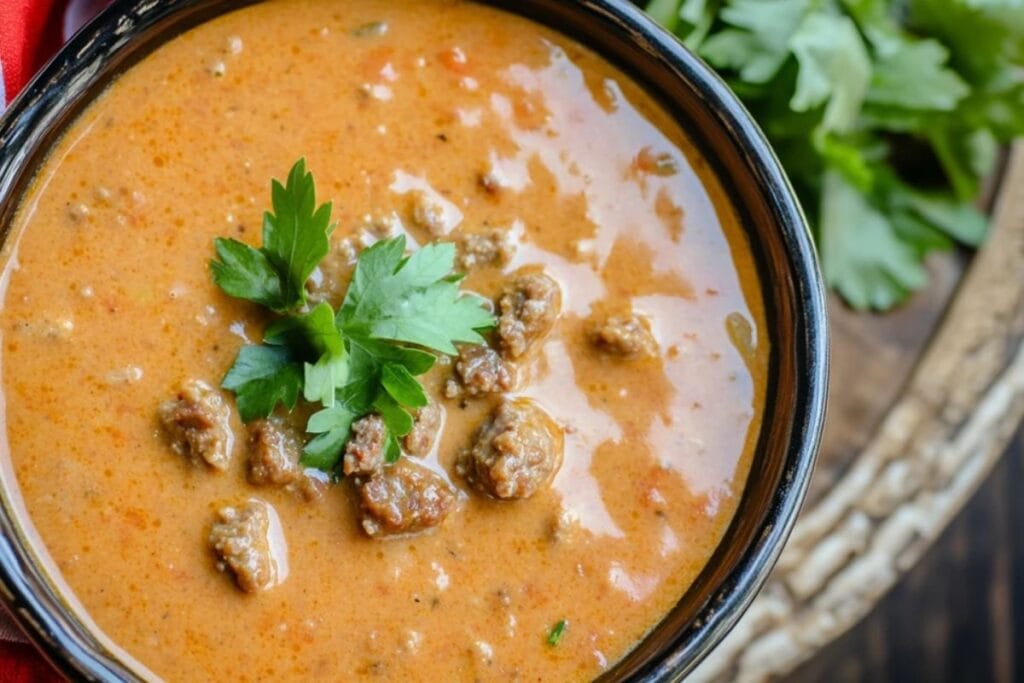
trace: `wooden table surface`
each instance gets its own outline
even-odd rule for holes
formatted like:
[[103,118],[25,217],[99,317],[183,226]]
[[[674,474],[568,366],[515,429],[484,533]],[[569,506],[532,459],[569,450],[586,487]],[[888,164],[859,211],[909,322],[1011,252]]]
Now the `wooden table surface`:
[[1022,428],[990,477],[933,547],[859,625],[829,645],[784,680],[793,683],[840,683],[859,681],[905,683],[917,682],[1024,681],[1024,458],[1024,432]]

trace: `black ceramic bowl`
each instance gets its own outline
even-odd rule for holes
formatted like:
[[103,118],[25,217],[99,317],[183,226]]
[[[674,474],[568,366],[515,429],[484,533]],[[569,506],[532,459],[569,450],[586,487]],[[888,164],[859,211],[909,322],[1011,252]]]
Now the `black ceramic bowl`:
[[[807,226],[782,169],[755,123],[722,81],[672,37],[625,0],[483,0],[552,27],[584,43],[631,75],[677,118],[716,170],[723,186],[736,205],[759,266],[773,346],[763,430],[743,497],[733,522],[707,567],[669,615],[602,679],[660,681],[681,679],[725,636],[755,596],[777,559],[805,494],[817,450],[824,415],[828,362],[826,319],[822,283]],[[212,17],[254,0],[119,0],[77,35],[26,89],[0,121],[0,239],[5,239],[18,201],[47,152],[65,128],[111,80],[166,40]],[[0,461],[0,569],[3,601],[28,635],[59,669],[73,679],[138,680],[130,661],[105,644],[75,610],[59,577],[52,576],[37,558],[38,539],[32,535],[9,461]]]

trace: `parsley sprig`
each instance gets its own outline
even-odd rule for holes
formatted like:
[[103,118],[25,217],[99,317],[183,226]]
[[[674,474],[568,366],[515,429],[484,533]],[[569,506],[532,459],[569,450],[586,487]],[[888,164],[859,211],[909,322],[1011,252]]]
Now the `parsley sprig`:
[[219,260],[211,263],[214,282],[229,295],[248,300],[279,312],[290,310],[306,302],[305,282],[329,250],[331,203],[316,208],[313,175],[305,170],[305,161],[300,159],[293,167],[284,186],[277,180],[272,181],[272,201],[274,213],[265,212],[263,223],[263,248],[257,249],[235,239],[216,238],[215,247]]
[[307,422],[307,432],[315,436],[305,445],[301,463],[327,471],[335,470],[354,421],[374,411],[380,415],[388,429],[387,462],[394,462],[402,455],[398,440],[413,428],[412,410],[428,405],[428,396],[417,378],[433,368],[437,353],[455,355],[457,343],[484,343],[480,332],[494,326],[495,319],[479,297],[459,291],[462,276],[454,273],[455,247],[451,243],[426,245],[407,256],[405,236],[380,241],[361,253],[344,300],[337,312],[324,302],[306,310],[306,281],[329,250],[331,203],[316,206],[314,180],[301,159],[294,165],[285,185],[272,181],[273,212],[265,215],[262,247],[258,249],[236,240],[216,239],[217,260],[210,263],[214,281],[226,294],[259,304],[281,315],[266,328],[262,344],[242,346],[221,386],[235,393],[238,410],[244,422],[271,415],[279,405],[293,411],[300,398],[322,407]]

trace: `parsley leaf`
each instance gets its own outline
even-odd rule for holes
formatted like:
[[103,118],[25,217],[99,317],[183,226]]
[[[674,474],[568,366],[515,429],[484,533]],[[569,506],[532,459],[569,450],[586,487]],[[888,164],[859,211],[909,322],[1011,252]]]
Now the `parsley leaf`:
[[647,6],[646,11],[658,22],[670,31],[675,31],[680,22],[681,16],[681,11],[678,0],[651,0]]
[[406,435],[412,430],[413,424],[412,416],[393,398],[386,392],[380,392],[374,402],[374,407],[379,413],[393,436],[402,437]]
[[333,407],[324,409],[311,416],[307,424],[307,432],[317,435],[305,445],[301,459],[302,465],[330,472],[337,465],[341,451],[349,437],[351,425],[359,416],[344,405],[336,403]]
[[215,238],[215,249],[220,261],[211,261],[210,265],[215,283],[228,295],[249,300],[271,309],[280,310],[287,308],[281,289],[281,284],[278,274],[264,252],[235,239]]
[[779,0],[769,3],[759,0],[734,0],[721,10],[720,17],[729,26],[713,34],[705,40],[701,48],[701,55],[716,67],[735,70],[743,81],[756,84],[769,82],[776,75],[789,56],[790,52],[788,42],[799,26],[810,5],[810,0]]
[[950,111],[968,94],[969,88],[954,71],[945,66],[949,53],[941,44],[934,40],[900,41],[891,53],[880,57],[875,63],[870,86],[866,100],[871,103],[915,109]]
[[303,396],[306,401],[322,403],[326,407],[333,407],[337,390],[345,381],[348,375],[348,363],[345,355],[332,356],[326,353],[315,364],[305,363],[304,368],[304,383]]
[[889,219],[869,204],[863,195],[845,181],[838,173],[831,171],[826,176],[822,196],[822,204],[820,245],[826,282],[837,289],[855,309],[889,308],[910,291],[922,286],[926,282],[927,276],[914,250],[899,239],[899,235]]
[[961,243],[971,246],[978,246],[983,241],[988,227],[986,217],[971,205],[958,202],[948,197],[939,194],[931,195],[915,191],[904,187],[894,198],[906,211],[915,215],[923,222],[941,231]]
[[[428,405],[428,397],[416,377],[432,369],[436,356],[416,346],[442,353],[456,354],[455,342],[483,343],[479,331],[493,326],[496,322],[479,297],[459,293],[459,277],[452,275],[455,254],[453,244],[428,244],[406,257],[404,236],[378,242],[361,253],[343,304],[334,319],[335,327],[343,339],[346,351],[343,374],[328,376],[311,388],[309,373],[306,377],[306,400],[319,400],[326,408],[312,417],[306,430],[317,435],[304,449],[303,464],[329,470],[337,465],[354,420],[372,411],[380,415],[388,430],[386,462],[395,462],[402,452],[397,440],[410,432],[414,424],[410,410]],[[332,385],[336,386],[333,406],[323,393]]]
[[799,66],[796,88],[790,104],[793,111],[805,111],[826,103],[821,125],[825,130],[848,131],[853,128],[869,85],[871,74],[871,63],[866,49],[854,23],[849,18],[821,13],[808,15],[791,39],[790,44]]
[[[313,415],[307,426],[307,432],[318,435],[305,446],[302,459],[304,465],[330,471],[336,467],[341,457],[341,451],[349,436],[352,422],[371,412],[378,412],[389,429],[386,462],[395,462],[401,453],[397,439],[411,431],[413,420],[405,407],[416,408],[426,404],[426,395],[414,376],[428,371],[436,360],[432,354],[375,341],[361,342],[349,339],[348,375],[344,384],[336,391],[336,404]],[[387,388],[389,384],[398,395],[397,399]]]
[[394,463],[400,457],[401,451],[397,439],[406,435],[411,431],[414,423],[412,416],[396,401],[387,392],[380,392],[374,402],[373,407],[381,417],[388,430],[388,441],[384,459],[386,463]]
[[344,353],[344,343],[340,332],[334,324],[334,314],[329,304],[322,302],[305,314],[298,316],[280,319],[266,329],[265,338],[274,341],[302,347],[314,355],[328,354],[337,355]]
[[336,390],[346,381],[348,373],[347,354],[342,336],[335,324],[333,311],[327,303],[320,303],[305,315],[279,320],[268,328],[265,335],[267,339],[287,344],[293,348],[300,349],[303,357],[309,359],[304,362],[304,384],[303,395],[306,401],[320,402],[326,407],[333,407]]
[[235,392],[237,405],[241,418],[246,422],[270,415],[279,402],[290,410],[295,407],[303,382],[302,367],[289,347],[269,344],[259,345],[245,345],[240,351],[233,365],[221,383],[224,388]]
[[334,320],[348,351],[344,384],[337,388],[335,409],[317,412],[307,429],[318,436],[307,445],[303,458],[304,464],[330,469],[336,466],[354,417],[377,411],[388,429],[387,462],[394,462],[402,453],[397,440],[410,432],[414,422],[409,410],[427,405],[428,397],[416,377],[432,369],[436,356],[415,346],[455,355],[455,342],[483,343],[479,331],[493,326],[496,322],[479,297],[459,293],[459,278],[453,275],[455,253],[453,244],[426,245],[406,257],[404,236],[378,242],[361,253],[344,301]]
[[378,242],[360,254],[353,278],[338,316],[339,326],[347,336],[358,339],[367,338],[409,343],[451,355],[457,353],[454,343],[484,343],[479,331],[494,327],[494,318],[478,296],[460,293],[457,280],[450,277],[454,266],[455,246],[449,243],[425,245],[407,258],[403,257],[406,244],[404,235],[393,239]]
[[561,641],[565,633],[568,626],[568,622],[566,619],[562,619],[555,624],[550,630],[546,640],[548,645],[553,647],[558,645]]
[[290,170],[285,186],[275,179],[272,183],[272,201],[274,213],[265,212],[263,222],[263,248],[257,249],[235,239],[216,238],[215,247],[219,260],[211,261],[210,265],[215,283],[228,295],[253,302],[282,313],[306,302],[305,282],[329,250],[331,203],[316,206],[314,178],[306,169],[304,160],[300,158]]
[[425,407],[428,403],[428,397],[419,383],[406,367],[398,363],[386,362],[382,365],[381,378],[382,385],[389,395],[400,404],[412,407]]
[[263,229],[264,251],[282,276],[282,291],[286,301],[305,303],[305,282],[329,249],[331,202],[316,207],[314,180],[312,174],[306,171],[304,159],[300,159],[291,169],[285,187],[276,180],[272,181],[272,202],[275,213],[265,212]]

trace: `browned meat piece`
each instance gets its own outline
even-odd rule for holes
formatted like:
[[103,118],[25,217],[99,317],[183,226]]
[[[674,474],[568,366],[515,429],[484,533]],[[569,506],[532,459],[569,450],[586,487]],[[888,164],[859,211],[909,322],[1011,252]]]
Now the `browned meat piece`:
[[250,448],[248,477],[250,482],[257,485],[269,484],[282,486],[294,482],[299,472],[298,462],[301,452],[301,443],[293,430],[278,417],[273,417],[268,419],[258,420],[250,424]]
[[499,393],[511,390],[515,384],[515,369],[505,362],[497,352],[484,345],[467,345],[460,348],[459,357],[455,364],[455,376],[449,379],[445,387],[445,395],[449,398],[454,398],[464,393],[474,396],[489,393]]
[[593,339],[598,348],[608,352],[625,357],[653,356],[657,354],[658,345],[645,321],[634,315],[627,316],[614,316],[610,317],[596,327],[593,334]]
[[383,460],[386,448],[387,432],[384,422],[378,415],[369,415],[352,424],[352,433],[345,447],[343,458],[343,471],[345,475],[371,475],[380,471],[383,466]]
[[286,421],[276,416],[268,419],[258,420],[250,424],[248,479],[253,485],[270,485],[281,486],[300,495],[307,500],[317,500],[322,494],[323,483],[306,475],[299,463],[303,446],[299,437]]
[[500,228],[493,228],[481,233],[463,235],[459,242],[457,264],[458,270],[467,271],[486,266],[503,266],[509,264],[515,253],[515,245],[510,239],[508,231]]
[[376,538],[416,533],[439,525],[453,508],[456,501],[455,493],[444,479],[430,470],[403,457],[395,465],[384,468],[366,481],[359,483],[360,505],[359,515],[362,527],[369,536]]
[[230,424],[230,409],[220,393],[201,380],[191,380],[185,383],[175,399],[161,403],[158,409],[159,420],[170,439],[170,446],[178,453],[189,457],[196,463],[204,461],[213,468],[223,471],[229,466],[235,437]]
[[443,416],[443,410],[439,404],[432,402],[426,406],[417,410],[414,416],[413,430],[404,438],[404,448],[408,454],[416,456],[425,456],[431,451],[442,424]]
[[499,312],[498,333],[502,353],[505,357],[515,359],[525,354],[533,344],[544,337],[551,329],[559,313],[561,302],[561,294],[558,284],[551,278],[543,274],[528,274],[519,277],[503,291],[498,303]]
[[208,540],[218,558],[217,567],[222,571],[230,570],[234,574],[238,587],[246,592],[253,593],[271,588],[284,578],[286,566],[282,567],[274,552],[284,550],[272,546],[273,509],[263,501],[252,499],[242,505],[222,507],[217,513],[218,521],[213,524]]
[[460,454],[456,469],[470,484],[485,494],[502,499],[529,498],[542,486],[549,482],[561,464],[563,452],[562,432],[542,409],[529,399],[504,400],[476,432],[474,445]]

